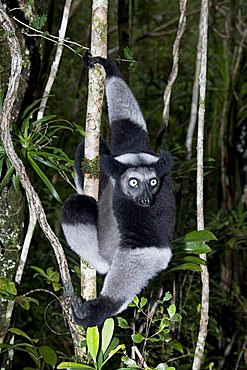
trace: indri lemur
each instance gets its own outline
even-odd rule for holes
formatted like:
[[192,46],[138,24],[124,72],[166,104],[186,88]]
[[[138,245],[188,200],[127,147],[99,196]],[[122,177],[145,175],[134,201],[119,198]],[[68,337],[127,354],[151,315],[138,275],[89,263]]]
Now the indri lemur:
[[97,64],[101,64],[106,72],[106,94],[109,120],[112,132],[110,150],[103,140],[101,140],[100,161],[101,171],[99,200],[97,205],[94,199],[83,194],[83,177],[81,164],[83,160],[83,141],[79,144],[75,156],[75,178],[77,194],[70,197],[65,201],[62,214],[62,226],[67,241],[70,246],[82,259],[86,261],[100,273],[106,274],[102,290],[96,299],[83,302],[79,297],[73,298],[72,307],[75,322],[85,327],[99,325],[108,317],[119,313],[124,310],[137,294],[147,285],[149,280],[166,268],[172,256],[171,247],[171,239],[174,226],[175,207],[173,194],[171,188],[171,181],[168,175],[172,165],[171,156],[166,152],[158,155],[150,148],[146,124],[138,104],[128,86],[122,78],[116,66],[111,60],[93,56],[88,51],[84,58],[84,62],[87,67],[93,67]]

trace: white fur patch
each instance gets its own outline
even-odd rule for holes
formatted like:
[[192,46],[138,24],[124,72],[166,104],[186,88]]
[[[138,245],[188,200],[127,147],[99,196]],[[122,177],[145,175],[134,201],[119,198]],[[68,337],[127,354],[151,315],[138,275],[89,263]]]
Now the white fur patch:
[[124,302],[120,309],[116,312],[118,313],[125,309],[135,296],[140,293],[143,288],[147,286],[149,280],[156,276],[161,271],[167,267],[172,255],[170,248],[144,247],[146,248],[125,249],[117,251],[108,273],[105,279],[104,285],[101,293],[116,300],[123,300]]
[[82,185],[80,181],[79,182],[79,178],[75,170],[75,178],[74,180],[76,188],[77,194],[81,194],[82,196],[83,192]]
[[125,119],[130,119],[146,131],[147,131],[146,123],[143,117],[142,113],[138,104],[132,93],[127,85],[124,80],[118,77],[112,77],[106,80],[106,91],[108,110],[108,114],[111,121]]
[[91,225],[77,224],[78,225],[64,224],[62,225],[64,234],[68,243],[72,250],[73,250],[84,260],[91,266],[96,269],[99,273],[104,274],[109,270],[109,265],[105,259],[99,254],[98,246],[97,233],[95,226]]
[[142,164],[146,164],[148,165],[153,164],[158,162],[159,158],[153,155],[146,153],[136,153],[138,154],[132,153],[128,153],[118,156],[116,156],[115,159],[116,160],[121,163],[126,164],[137,165]]

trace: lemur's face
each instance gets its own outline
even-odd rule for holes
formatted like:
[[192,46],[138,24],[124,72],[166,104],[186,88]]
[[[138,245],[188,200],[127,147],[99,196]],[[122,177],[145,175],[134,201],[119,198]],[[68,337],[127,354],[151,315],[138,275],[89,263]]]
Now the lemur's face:
[[136,168],[130,168],[125,171],[120,178],[120,186],[122,191],[127,197],[132,199],[136,204],[143,206],[150,206],[154,202],[155,196],[159,189],[160,185],[160,179],[157,175],[156,171],[152,168],[148,167],[140,167]]

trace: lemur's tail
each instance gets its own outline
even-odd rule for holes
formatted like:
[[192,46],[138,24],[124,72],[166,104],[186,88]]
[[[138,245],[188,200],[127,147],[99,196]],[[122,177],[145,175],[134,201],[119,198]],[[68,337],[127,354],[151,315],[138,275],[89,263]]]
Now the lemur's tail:
[[113,156],[128,152],[145,152],[149,151],[149,143],[146,124],[139,106],[136,100],[128,86],[121,76],[120,72],[115,64],[112,60],[103,58],[98,56],[93,57],[89,51],[84,55],[84,64],[90,68],[98,64],[102,65],[106,72],[106,93],[109,119],[112,131],[111,150]]

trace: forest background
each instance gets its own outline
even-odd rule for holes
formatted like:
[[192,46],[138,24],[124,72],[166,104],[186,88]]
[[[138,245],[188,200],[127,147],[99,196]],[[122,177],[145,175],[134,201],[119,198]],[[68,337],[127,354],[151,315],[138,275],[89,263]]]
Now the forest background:
[[[153,368],[160,363],[166,363],[163,368],[190,369],[197,339],[200,316],[201,292],[200,264],[198,244],[192,255],[181,249],[181,238],[196,229],[196,133],[193,138],[192,155],[188,155],[186,144],[190,119],[201,2],[196,0],[188,1],[186,28],[180,44],[178,76],[172,89],[170,108],[169,125],[161,140],[159,134],[162,125],[163,95],[172,66],[172,47],[177,31],[179,16],[179,2],[135,0],[109,1],[108,28],[108,55],[119,63],[119,67],[141,106],[146,119],[152,144],[171,151],[174,159],[172,174],[177,207],[177,220],[174,238],[174,258],[170,266],[143,294],[115,323],[115,335],[126,347],[121,366],[121,355],[115,355],[104,367],[108,369],[129,368],[149,366]],[[247,190],[247,67],[246,59],[247,36],[247,6],[244,0],[228,1],[212,0],[209,4],[207,87],[205,126],[204,192],[205,228],[213,233],[217,239],[210,242],[211,252],[207,254],[210,283],[210,304],[208,332],[202,369],[245,369],[247,362],[246,316],[247,312],[246,290]],[[80,289],[79,261],[66,244],[61,229],[61,204],[73,191],[73,154],[83,132],[87,102],[87,73],[80,56],[84,51],[79,45],[90,47],[91,1],[73,0],[70,12],[66,38],[79,44],[68,44],[74,51],[65,47],[44,117],[37,122],[37,113],[56,50],[52,35],[57,35],[64,7],[63,1],[33,1],[3,1],[8,14],[16,28],[24,62],[18,97],[12,115],[12,136],[15,148],[25,165],[30,179],[41,199],[49,222],[62,244],[68,260],[74,286],[78,294]],[[50,369],[62,362],[73,359],[73,344],[57,298],[62,295],[62,287],[54,252],[39,226],[35,228],[20,285],[14,283],[21,247],[30,223],[32,210],[28,204],[17,176],[1,144],[0,149],[0,172],[1,176],[0,199],[1,250],[0,267],[1,320],[0,329],[2,342],[1,369]],[[0,55],[1,81],[0,89],[1,107],[7,91],[11,59],[5,31],[1,28],[0,33],[1,50]],[[104,108],[102,119],[102,135],[109,140],[110,134],[107,124],[107,114]],[[10,324],[7,316],[10,301],[16,303]],[[154,307],[153,323],[147,332],[147,317]],[[163,319],[163,329],[158,335],[153,324]],[[130,351],[137,347],[135,357]],[[98,285],[103,283],[99,276]]]

